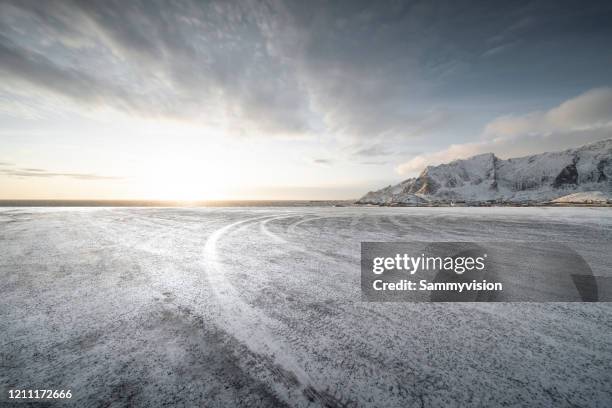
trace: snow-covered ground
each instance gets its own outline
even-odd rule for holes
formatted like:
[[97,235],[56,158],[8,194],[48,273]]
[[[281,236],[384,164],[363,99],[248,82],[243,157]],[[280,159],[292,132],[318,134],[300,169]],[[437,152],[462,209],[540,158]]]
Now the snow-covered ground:
[[0,406],[6,406],[7,389],[71,389],[74,397],[57,405],[87,406],[374,406],[378,407],[553,406],[610,407],[612,400],[612,303],[496,304],[363,303],[360,298],[360,241],[426,240],[431,241],[551,240],[565,242],[583,256],[597,275],[611,276],[612,210],[604,208],[348,208],[86,209],[0,209]]

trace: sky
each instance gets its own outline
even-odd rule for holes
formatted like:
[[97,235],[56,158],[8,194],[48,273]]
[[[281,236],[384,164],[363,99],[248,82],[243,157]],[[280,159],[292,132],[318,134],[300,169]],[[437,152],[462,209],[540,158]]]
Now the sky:
[[612,2],[606,1],[251,1],[0,1],[0,199],[157,199],[180,200],[231,199],[350,199],[418,174],[427,166],[488,152],[504,158],[569,148],[612,137]]

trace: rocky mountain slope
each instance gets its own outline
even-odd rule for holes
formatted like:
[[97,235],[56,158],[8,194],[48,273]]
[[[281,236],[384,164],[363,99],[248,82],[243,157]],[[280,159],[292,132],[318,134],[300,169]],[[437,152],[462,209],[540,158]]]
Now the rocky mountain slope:
[[356,202],[359,204],[394,205],[418,205],[458,203],[477,204],[490,202],[505,203],[534,203],[547,202],[571,194],[581,192],[600,192],[605,197],[610,197],[612,192],[612,138],[560,152],[550,152],[529,156],[504,160],[498,158],[492,153],[481,154],[464,160],[456,160],[447,164],[427,167],[419,176],[365,195]]

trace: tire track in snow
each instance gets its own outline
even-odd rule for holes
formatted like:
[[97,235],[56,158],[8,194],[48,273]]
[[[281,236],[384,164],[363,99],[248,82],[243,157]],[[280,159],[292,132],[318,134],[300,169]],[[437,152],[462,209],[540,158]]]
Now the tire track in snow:
[[[345,214],[332,214],[334,215],[317,216],[299,220],[289,225],[286,229],[285,233],[288,237],[288,240],[281,237],[278,237],[283,240],[286,246],[295,251],[298,252],[310,254],[316,254],[320,259],[324,259],[328,261],[327,265],[337,265],[344,266],[348,260],[349,263],[352,259],[345,257],[339,257],[338,251],[333,253],[333,254],[320,248],[306,248],[304,240],[304,235],[297,231],[297,227],[303,224],[322,220],[355,218],[353,215]],[[299,243],[295,243],[295,235],[297,235],[300,239]],[[312,235],[309,230],[303,229],[303,232]],[[317,240],[321,239],[321,236],[312,237]]]
[[287,230],[287,234],[295,234],[299,226],[305,223],[310,222],[316,220],[327,218],[327,217],[316,216],[310,218],[302,219],[293,223],[288,226]]
[[243,300],[238,291],[229,281],[225,275],[217,246],[218,242],[232,229],[259,221],[262,232],[261,224],[288,217],[287,215],[266,215],[237,221],[227,225],[213,232],[206,242],[203,253],[204,257],[205,271],[212,290],[218,300],[217,304],[219,308],[221,325],[226,330],[239,341],[247,346],[253,353],[267,357],[273,362],[273,366],[270,370],[271,377],[285,377],[286,381],[275,381],[270,384],[271,388],[276,390],[281,398],[293,405],[309,405],[311,401],[315,400],[327,406],[336,406],[332,397],[320,391],[321,387],[317,385],[296,360],[286,345],[269,331],[269,327],[273,326],[275,322],[263,313],[258,311]]
[[259,222],[260,232],[261,232],[276,242],[284,244],[289,243],[286,239],[275,233],[270,230],[267,226],[271,221],[282,219],[301,217],[304,217],[301,215],[290,215],[286,216],[281,216],[264,220]]
[[334,215],[315,216],[297,221],[291,224],[287,228],[286,233],[293,235],[298,233],[298,229],[301,225],[315,221],[339,218],[345,219],[346,218],[351,218],[352,220],[350,226],[352,227],[354,224],[355,215],[345,214],[332,214]]

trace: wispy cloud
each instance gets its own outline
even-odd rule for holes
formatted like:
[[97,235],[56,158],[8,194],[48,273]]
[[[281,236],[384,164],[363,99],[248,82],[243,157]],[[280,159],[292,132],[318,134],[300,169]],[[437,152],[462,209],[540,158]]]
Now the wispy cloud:
[[566,101],[556,107],[544,112],[534,112],[524,115],[511,115],[498,118],[486,125],[484,132],[485,138],[504,138],[535,134],[553,134],[559,132],[593,129],[612,125],[612,88],[597,88],[589,91]]
[[392,150],[386,147],[379,143],[380,144],[375,144],[370,146],[361,148],[355,151],[353,155],[360,156],[368,157],[377,156],[384,156],[392,153]]
[[568,100],[549,110],[534,112],[523,115],[513,115],[500,117],[485,125],[481,141],[462,144],[454,144],[443,150],[431,153],[419,155],[397,167],[398,174],[413,174],[421,171],[428,165],[437,164],[457,159],[469,157],[480,153],[493,152],[505,158],[547,151],[554,151],[612,137],[612,88],[597,88]]
[[313,158],[313,163],[323,165],[329,165],[333,163],[334,161],[334,160],[326,158],[315,158],[314,160]]
[[368,165],[377,165],[375,166],[385,165],[389,163],[385,161],[363,161],[359,163],[361,164]]
[[14,168],[10,163],[4,163],[3,166],[11,166],[11,168],[4,168],[0,169],[0,175],[16,177],[24,177],[28,178],[32,177],[37,178],[43,178],[64,177],[82,180],[121,180],[123,177],[101,175],[90,173],[57,172],[49,171],[44,169],[34,168]]
[[511,43],[507,43],[495,46],[485,51],[482,55],[482,57],[490,57],[501,53],[505,51],[510,49],[518,44],[517,42],[509,42]]

